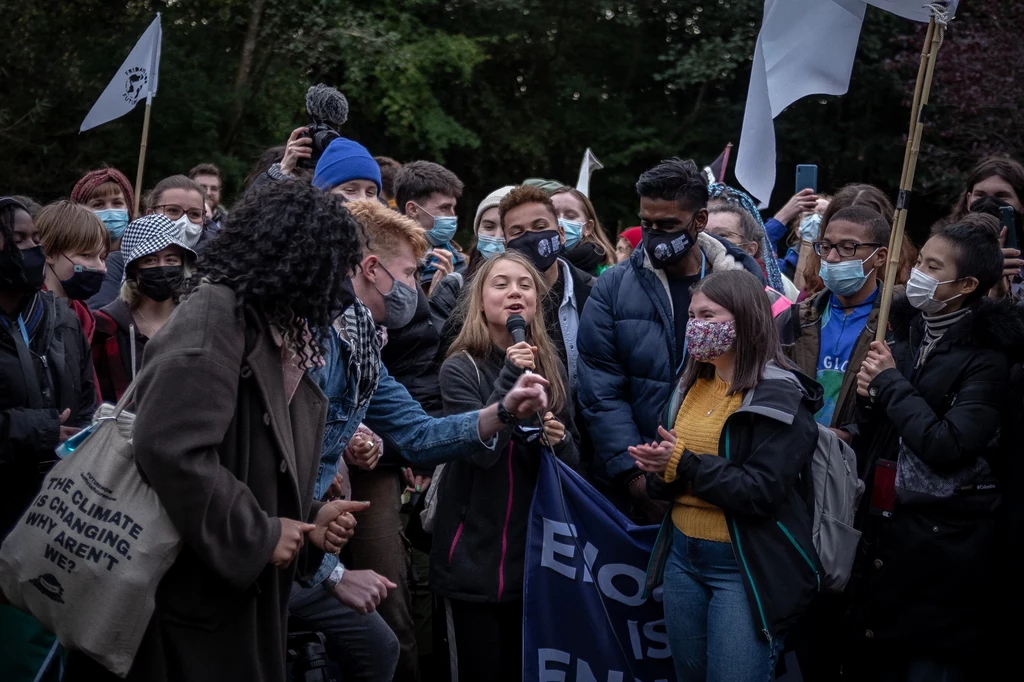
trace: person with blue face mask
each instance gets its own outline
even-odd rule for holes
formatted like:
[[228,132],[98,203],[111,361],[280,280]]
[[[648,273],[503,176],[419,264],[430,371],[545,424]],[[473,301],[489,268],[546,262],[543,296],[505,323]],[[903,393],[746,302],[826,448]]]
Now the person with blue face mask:
[[820,239],[812,245],[821,262],[819,274],[826,289],[780,316],[779,323],[787,353],[806,375],[815,377],[824,389],[824,406],[814,415],[819,424],[836,429],[841,438],[849,440],[856,417],[856,374],[875,336],[880,298],[880,279],[884,274],[891,228],[887,219],[872,208],[856,205],[840,210],[831,216]]
[[444,278],[453,272],[463,272],[467,266],[467,259],[457,244],[453,241],[458,227],[458,220],[455,211],[458,200],[462,196],[463,184],[455,174],[438,164],[425,161],[413,161],[402,166],[395,179],[395,199],[399,211],[419,223],[431,247],[421,275],[421,283],[429,295]]
[[505,241],[501,227],[498,206],[500,202],[514,187],[506,186],[492,192],[479,204],[474,221],[475,244],[470,251],[467,269],[463,272],[454,272],[443,278],[430,295],[430,308],[436,327],[442,330],[443,346],[447,346],[459,332],[461,325],[449,326],[447,322],[456,308],[464,283],[476,273],[484,263],[505,251]]
[[600,224],[593,205],[588,197],[574,188],[565,186],[554,190],[550,196],[556,209],[559,225],[563,228],[565,235],[565,256],[572,265],[596,277],[615,264],[615,250]]
[[71,201],[85,206],[99,217],[110,235],[110,250],[105,260],[106,276],[99,291],[86,301],[90,309],[95,311],[114,301],[119,293],[124,266],[122,255],[120,251],[120,239],[133,216],[134,202],[134,191],[128,178],[115,168],[101,168],[87,173],[76,183],[70,194]]

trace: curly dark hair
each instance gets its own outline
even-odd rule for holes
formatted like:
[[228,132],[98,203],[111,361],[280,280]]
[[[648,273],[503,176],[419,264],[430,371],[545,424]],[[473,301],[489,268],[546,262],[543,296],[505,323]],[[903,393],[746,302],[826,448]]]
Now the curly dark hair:
[[323,351],[318,340],[328,333],[333,320],[342,313],[343,302],[352,299],[350,279],[362,257],[363,229],[344,206],[341,196],[329,194],[306,183],[293,181],[272,181],[249,190],[229,214],[224,226],[205,247],[199,262],[197,275],[190,280],[192,290],[203,280],[226,285],[236,292],[239,316],[248,305],[261,311],[268,321],[282,331],[286,343],[299,357],[302,368],[312,367]]

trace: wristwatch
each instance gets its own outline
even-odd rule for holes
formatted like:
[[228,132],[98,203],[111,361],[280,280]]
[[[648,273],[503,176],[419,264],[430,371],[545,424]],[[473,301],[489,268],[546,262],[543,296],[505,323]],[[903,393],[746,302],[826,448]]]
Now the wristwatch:
[[500,421],[507,426],[514,428],[518,423],[518,419],[504,407],[503,401],[499,401],[497,409],[497,416]]
[[326,591],[332,592],[342,580],[346,569],[340,562],[333,570],[325,580],[323,584]]

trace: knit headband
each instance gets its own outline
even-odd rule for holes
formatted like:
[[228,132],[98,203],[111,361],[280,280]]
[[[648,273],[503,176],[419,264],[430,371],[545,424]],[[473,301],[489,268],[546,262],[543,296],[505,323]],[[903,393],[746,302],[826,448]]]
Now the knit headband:
[[115,168],[104,168],[91,171],[84,176],[77,182],[72,191],[70,197],[73,202],[80,204],[86,203],[92,192],[101,185],[108,182],[113,182],[118,185],[122,192],[127,206],[130,207],[134,206],[134,192],[130,183],[126,176]]

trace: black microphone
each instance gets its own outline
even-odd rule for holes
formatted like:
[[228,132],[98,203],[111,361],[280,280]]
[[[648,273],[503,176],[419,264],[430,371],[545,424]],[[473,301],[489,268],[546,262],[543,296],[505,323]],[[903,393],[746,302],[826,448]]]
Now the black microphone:
[[323,84],[317,84],[308,89],[306,97],[306,110],[308,115],[317,123],[325,124],[336,129],[341,127],[347,120],[349,112],[349,104],[346,97],[336,89]]
[[314,169],[322,155],[332,141],[341,137],[339,129],[347,120],[349,112],[349,105],[345,96],[334,88],[320,83],[309,88],[306,97],[306,110],[313,122],[307,127],[306,136],[311,139],[311,156],[298,161],[298,168]]
[[[506,327],[512,338],[514,343],[526,342],[526,323],[523,317],[518,314],[511,314],[506,321]],[[539,434],[541,439],[549,448],[552,447],[543,428],[544,422],[544,417],[540,412],[536,412],[536,417],[539,425]],[[523,374],[533,374],[529,369],[524,369]]]
[[526,323],[522,315],[516,314],[512,314],[507,318],[506,325],[507,330],[511,334],[514,344],[522,343],[526,341]]

